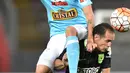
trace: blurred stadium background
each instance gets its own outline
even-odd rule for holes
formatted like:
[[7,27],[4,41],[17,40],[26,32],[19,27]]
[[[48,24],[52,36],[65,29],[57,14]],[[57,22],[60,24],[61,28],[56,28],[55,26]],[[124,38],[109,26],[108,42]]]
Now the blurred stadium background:
[[[49,30],[47,20],[46,11],[44,7],[41,3],[40,0],[0,0],[0,73],[2,68],[2,67],[5,69],[4,67],[6,66],[6,70],[4,70],[2,71],[17,72],[33,72],[35,71],[35,67],[39,56],[43,50],[46,46],[47,42],[49,38]],[[116,39],[113,43],[112,50],[112,73],[120,73],[118,72],[125,73],[130,73],[130,57],[129,59],[130,53],[130,30],[129,32],[123,33],[116,32]],[[120,7],[125,7],[130,8],[130,0],[91,0],[93,1],[93,5],[95,16],[95,20],[96,24],[100,23],[101,22],[108,22],[109,24],[109,19],[110,15],[113,10],[114,9]],[[2,45],[3,41],[5,44]],[[2,63],[1,59],[2,60],[4,61]],[[1,57],[2,54],[2,58]]]

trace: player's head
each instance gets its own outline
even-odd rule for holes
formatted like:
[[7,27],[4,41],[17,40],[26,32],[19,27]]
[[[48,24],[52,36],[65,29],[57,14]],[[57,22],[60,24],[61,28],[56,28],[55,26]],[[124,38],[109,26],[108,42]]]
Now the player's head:
[[112,41],[113,39],[114,41],[115,35],[114,29],[111,27],[112,26],[107,23],[102,23],[94,27],[93,34],[94,38],[94,42],[97,44],[97,48],[102,52],[104,52],[110,45],[111,47]]

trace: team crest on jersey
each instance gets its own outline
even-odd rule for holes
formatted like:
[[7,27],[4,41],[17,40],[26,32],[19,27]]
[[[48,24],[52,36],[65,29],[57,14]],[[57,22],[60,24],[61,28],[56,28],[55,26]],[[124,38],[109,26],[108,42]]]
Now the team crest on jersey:
[[104,54],[98,54],[98,63],[101,64],[103,62],[104,58]]
[[58,10],[58,12],[53,12],[52,10],[52,16],[53,20],[64,20],[71,19],[77,17],[78,13],[77,15],[77,10],[74,8],[71,9],[66,11],[62,9]]
[[67,0],[51,0],[52,5],[57,6],[67,6],[69,4],[65,1]]

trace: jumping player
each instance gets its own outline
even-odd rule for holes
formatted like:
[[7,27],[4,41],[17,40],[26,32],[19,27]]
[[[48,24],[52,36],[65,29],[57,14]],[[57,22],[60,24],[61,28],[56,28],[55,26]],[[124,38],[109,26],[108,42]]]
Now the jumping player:
[[90,51],[97,46],[93,41],[92,30],[93,32],[94,23],[93,16],[93,12],[91,4],[92,4],[91,0],[41,0],[42,3],[45,7],[47,11],[48,21],[50,28],[50,39],[48,43],[46,48],[39,58],[36,68],[36,73],[47,73],[50,69],[53,70],[53,63],[55,59],[59,56],[65,47],[66,45],[67,49],[67,53],[69,66],[70,73],[75,73],[77,72],[77,68],[79,57],[79,40],[84,39],[82,38],[87,38],[87,48]]

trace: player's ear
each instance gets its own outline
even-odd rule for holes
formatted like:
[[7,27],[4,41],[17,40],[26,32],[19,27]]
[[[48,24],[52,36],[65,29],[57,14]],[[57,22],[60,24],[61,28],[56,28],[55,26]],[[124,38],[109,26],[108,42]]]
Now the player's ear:
[[96,34],[94,36],[95,41],[96,40],[100,39],[100,35]]

